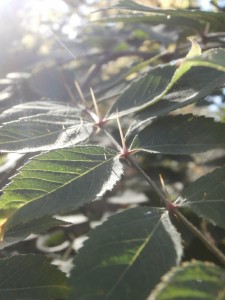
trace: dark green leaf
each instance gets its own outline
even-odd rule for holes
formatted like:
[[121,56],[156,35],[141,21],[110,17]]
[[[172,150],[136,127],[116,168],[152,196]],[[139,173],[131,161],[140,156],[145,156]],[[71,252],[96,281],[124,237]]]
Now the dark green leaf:
[[[136,118],[136,120],[130,129],[131,131],[141,126],[145,123],[149,121],[153,118],[157,116],[162,116],[170,112],[180,108],[184,107],[204,98],[210,94],[216,89],[222,87],[225,83],[225,73],[211,68],[195,67],[190,70],[178,81],[167,95],[165,95],[163,99],[139,112],[139,114]],[[205,73],[208,76],[204,76]]]
[[225,299],[225,273],[223,269],[213,264],[209,263],[197,262],[191,262],[185,263],[180,267],[174,268],[164,276],[162,283],[159,284],[154,291],[149,297],[148,300],[195,300],[199,299],[210,300],[220,300]]
[[157,101],[164,95],[166,89],[173,77],[176,67],[171,65],[167,65],[165,66],[161,66],[154,69],[147,75],[140,79],[132,83],[128,89],[121,95],[111,109],[109,113],[113,116],[118,114],[119,116],[129,114],[137,111],[144,108]]
[[[185,106],[206,96],[216,88],[223,86],[225,83],[225,49],[214,49],[205,52],[201,55],[194,58],[186,58],[178,69],[173,65],[160,66],[152,70],[142,78],[132,83],[117,100],[110,111],[111,117],[124,115],[140,111],[150,106],[157,105],[157,109],[152,108],[156,115],[159,108],[165,114],[172,110]],[[163,98],[166,100],[166,107],[162,106],[157,102]]]
[[91,232],[89,238],[85,243],[74,262],[75,266],[70,279],[72,290],[69,300],[79,299],[92,300],[144,300],[163,274],[173,266],[179,263],[181,258],[182,252],[181,239],[169,219],[167,212],[155,208],[151,209],[142,207],[138,207],[125,211],[114,216]]
[[137,134],[133,141],[131,148],[136,148],[148,152],[152,152],[177,155],[178,154],[186,154],[197,153],[206,151],[217,148],[225,148],[225,124],[223,123],[216,122],[211,118],[206,118],[203,116],[196,116],[189,114],[185,115],[167,116],[163,118],[159,118],[151,124],[146,127]]
[[200,216],[215,224],[225,228],[225,168],[224,166],[223,168],[217,169],[213,172],[206,175],[200,178],[188,186],[184,191],[181,198],[178,198],[177,203],[181,206],[188,207]]
[[48,150],[66,147],[80,143],[89,137],[93,130],[93,124],[86,121],[81,121],[79,117],[70,115],[71,114],[66,115],[63,111],[56,114],[56,112],[52,112],[52,114],[40,114],[36,116],[26,117],[12,122],[6,123],[0,128],[0,151],[5,152],[31,152]]
[[65,299],[69,291],[69,289],[66,276],[58,270],[56,266],[51,265],[48,259],[42,256],[34,255],[18,255],[13,257],[0,260],[0,299],[3,300],[15,299],[34,300],[42,300]]
[[65,225],[69,224],[65,222],[54,218],[48,217],[43,217],[43,218],[31,220],[30,222],[24,222],[19,224],[19,225],[12,228],[7,231],[4,236],[4,240],[0,242],[0,249],[2,249],[23,240],[31,234],[31,233],[36,234],[44,233],[45,232],[49,229],[57,226],[57,227],[61,225]]
[[12,182],[3,190],[3,194],[0,200],[0,208],[1,216],[7,215],[19,208],[10,218],[6,226],[6,232],[23,223],[28,222],[34,219],[56,214],[65,213],[69,211],[74,210],[80,206],[98,197],[102,196],[105,191],[111,189],[120,178],[123,172],[123,169],[116,152],[107,148],[96,146],[77,146],[60,150],[53,150],[35,157],[22,168],[19,174],[14,177]]

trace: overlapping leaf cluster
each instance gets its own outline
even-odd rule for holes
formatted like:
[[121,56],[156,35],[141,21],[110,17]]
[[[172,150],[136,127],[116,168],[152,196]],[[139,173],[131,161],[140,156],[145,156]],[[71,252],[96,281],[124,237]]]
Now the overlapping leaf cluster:
[[[126,157],[111,135],[114,146],[96,145],[95,135],[101,131],[108,134],[117,118],[128,120],[126,143],[128,153],[159,153],[163,155],[182,155],[200,153],[215,149],[225,149],[225,124],[210,117],[189,113],[179,113],[179,109],[199,101],[225,85],[225,51],[219,37],[215,47],[202,50],[197,41],[208,25],[211,31],[220,34],[225,24],[224,13],[151,9],[129,1],[122,1],[116,8],[121,9],[121,16],[107,18],[104,22],[123,22],[127,24],[142,24],[154,27],[159,23],[165,24],[171,30],[178,26],[181,31],[180,36],[182,45],[184,36],[195,34],[184,56],[179,49],[174,51],[174,58],[164,62],[156,59],[153,66],[148,63],[138,64],[134,70],[140,71],[134,80],[127,81],[128,72],[119,73],[123,80],[122,86],[116,81],[107,90],[99,104],[100,110],[105,112],[106,100],[113,98],[113,103],[104,116],[99,116],[88,103],[74,106],[57,101],[34,101],[15,105],[4,110],[1,115],[0,140],[0,151],[4,153],[13,152],[30,153],[31,157],[4,188],[0,199],[1,239],[1,249],[24,239],[31,233],[40,233],[62,222],[55,219],[55,215],[66,214],[102,196],[120,180],[125,171],[121,157]],[[181,297],[185,299],[195,299],[196,295],[210,297],[217,295],[224,295],[224,270],[211,264],[191,263],[179,266],[182,260],[183,246],[181,237],[171,220],[166,208],[136,207],[117,214],[89,233],[89,238],[74,260],[74,266],[69,281],[51,266],[47,260],[38,256],[19,256],[0,260],[0,273],[5,275],[0,282],[0,291],[1,299],[14,299],[15,295],[21,299],[124,299],[177,299]],[[187,186],[175,202],[177,209],[185,207],[207,221],[225,228],[225,168],[221,166]],[[173,267],[177,268],[172,269],[150,296],[149,295],[161,279],[161,277]],[[202,288],[199,279],[208,289]],[[212,36],[208,35],[209,43]]]

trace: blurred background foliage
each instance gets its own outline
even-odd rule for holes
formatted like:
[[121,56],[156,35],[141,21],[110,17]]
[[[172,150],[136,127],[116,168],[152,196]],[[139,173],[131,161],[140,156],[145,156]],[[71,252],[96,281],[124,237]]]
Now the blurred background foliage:
[[[186,37],[194,34],[203,51],[212,47],[225,47],[225,31],[218,35],[207,28],[202,32],[195,32],[191,29],[181,30],[178,25],[169,27],[162,24],[152,25],[145,23],[104,22],[100,24],[97,20],[106,19],[119,13],[113,9],[105,10],[106,7],[115,5],[117,1],[71,0],[5,0],[0,3],[0,38],[2,47],[0,47],[0,112],[13,105],[39,99],[46,100],[66,101],[74,104],[80,100],[73,81],[78,81],[85,96],[89,97],[89,89],[92,85],[98,101],[112,100],[138,73],[148,68],[149,63],[158,65],[185,56],[191,46]],[[127,169],[127,180],[120,182],[114,191],[108,194],[101,200],[81,209],[72,217],[73,225],[62,228],[56,228],[46,235],[31,237],[26,241],[2,251],[1,256],[11,253],[43,252],[53,256],[63,269],[69,270],[69,259],[80,248],[88,230],[119,209],[123,209],[137,204],[158,205],[158,197],[133,170]],[[223,151],[208,152],[205,156],[201,155],[174,157],[167,155],[144,155],[140,158],[147,173],[151,175],[152,179],[159,183],[159,173],[163,176],[169,192],[175,199],[186,184],[225,162],[225,156]],[[137,0],[138,3],[165,9],[199,9],[224,12],[225,8],[225,1]],[[221,120],[225,120],[225,111],[224,107],[225,95],[224,90],[218,90],[212,95],[204,99],[195,106],[195,112],[215,116]],[[27,156],[19,155],[0,156],[0,182],[1,188],[23,163],[27,160]],[[200,250],[202,246],[184,227],[179,229],[184,234],[185,244],[185,259],[195,258],[215,261],[214,257],[204,248],[204,253]],[[189,215],[189,219],[214,241],[220,248],[225,249],[225,235],[224,230],[214,227],[203,222],[195,216]],[[185,108],[185,112],[193,111],[193,107]],[[108,144],[104,140],[101,144]],[[68,216],[65,220],[70,221]],[[176,226],[181,227],[181,223]]]

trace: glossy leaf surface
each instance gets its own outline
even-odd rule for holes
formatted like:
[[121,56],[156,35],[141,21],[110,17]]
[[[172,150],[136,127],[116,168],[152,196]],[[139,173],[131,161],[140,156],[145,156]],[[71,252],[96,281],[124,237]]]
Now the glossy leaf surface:
[[182,252],[181,240],[179,235],[171,223],[167,214],[163,210],[140,207],[125,211],[114,216],[91,232],[88,239],[81,250],[74,262],[75,266],[70,279],[72,290],[69,300],[75,299],[106,300],[138,300],[144,300],[163,274],[173,266],[179,263],[181,258]]

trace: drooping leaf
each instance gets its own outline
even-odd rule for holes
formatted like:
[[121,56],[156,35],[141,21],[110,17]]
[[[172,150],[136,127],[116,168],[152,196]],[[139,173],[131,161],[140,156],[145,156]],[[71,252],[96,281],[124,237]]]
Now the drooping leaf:
[[102,225],[91,231],[89,238],[85,243],[75,259],[74,263],[75,267],[71,274],[70,283],[72,287],[72,291],[69,300],[75,299],[98,300],[129,300],[144,300],[163,274],[173,266],[179,264],[182,253],[181,238],[169,220],[168,213],[156,208],[151,209],[143,207],[137,207],[118,214],[112,217]]
[[28,254],[30,255],[19,255],[3,259],[0,260],[0,299],[3,300],[15,299],[34,300],[42,300],[65,299],[69,291],[68,281],[65,275],[58,270],[56,266],[51,265],[49,260],[43,256]]
[[204,299],[213,300],[221,300],[225,298],[225,273],[223,269],[211,263],[207,263],[194,261],[185,263],[179,267],[175,267],[164,276],[162,282],[160,283],[149,297],[148,300],[179,300],[177,299],[188,300]]
[[136,135],[132,143],[131,148],[140,149],[147,152],[152,152],[175,155],[197,153],[206,151],[217,148],[225,148],[225,123],[216,122],[211,118],[207,118],[203,116],[195,116],[191,114],[187,114],[185,115],[167,116],[163,118],[159,118],[151,124],[147,126]]
[[10,184],[4,188],[2,197],[0,199],[0,210],[1,216],[8,215],[19,208],[9,219],[5,226],[5,232],[9,231],[23,223],[36,219],[63,213],[76,209],[80,206],[98,197],[102,196],[105,191],[112,189],[114,185],[120,178],[123,172],[123,169],[116,152],[107,148],[98,146],[77,146],[58,150],[53,150],[35,157],[30,161],[21,169],[19,174],[15,176]]
[[61,113],[55,114],[54,112],[51,114],[41,114],[34,116],[22,118],[21,119],[3,124],[0,128],[0,152],[28,152],[43,151],[71,146],[79,143],[87,139],[91,134],[93,130],[93,124],[88,121],[82,121],[79,117],[70,115],[66,116],[64,113],[60,114]]
[[225,167],[222,167],[198,179],[194,182],[189,185],[184,191],[181,198],[178,198],[177,202],[179,206],[189,207],[193,212],[213,223],[224,228],[225,228],[225,174]]

